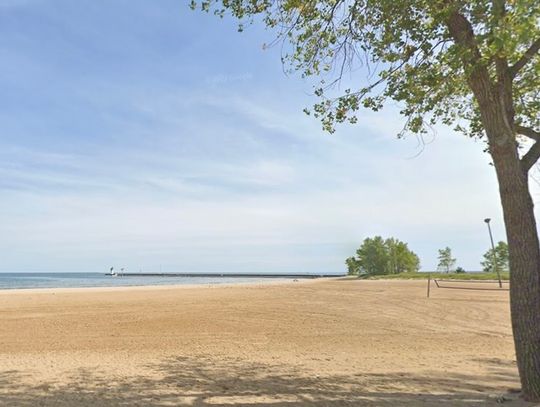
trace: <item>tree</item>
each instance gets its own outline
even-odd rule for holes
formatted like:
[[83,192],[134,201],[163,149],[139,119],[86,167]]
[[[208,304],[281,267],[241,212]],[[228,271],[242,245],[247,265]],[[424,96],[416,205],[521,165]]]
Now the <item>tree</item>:
[[452,257],[452,255],[451,248],[447,247],[443,249],[439,249],[438,261],[439,259],[438,267],[443,269],[447,273],[449,273],[454,267],[456,263],[457,259]]
[[417,272],[420,267],[420,261],[417,255],[409,249],[407,244],[394,238],[388,238],[385,242],[388,252],[389,263],[388,268],[388,274],[396,274],[406,272]]
[[499,271],[509,271],[509,261],[508,246],[506,242],[500,241],[495,247],[495,252],[493,252],[493,249],[489,249],[484,255],[484,261],[480,263],[483,267],[483,270],[487,272],[498,270]]
[[353,257],[348,257],[345,262],[347,266],[348,271],[348,275],[356,275],[360,274],[360,268],[357,260]]
[[[283,60],[290,70],[300,71],[303,77],[315,76],[322,78],[314,93],[321,99],[310,112],[320,118],[326,131],[334,131],[335,123],[356,122],[361,106],[378,111],[389,99],[397,102],[405,119],[404,131],[421,135],[437,122],[452,126],[468,135],[485,139],[498,181],[509,251],[512,326],[523,395],[526,400],[540,401],[540,271],[540,246],[527,175],[540,156],[540,63],[540,2],[536,0],[281,0],[192,0],[191,5],[222,16],[229,13],[240,20],[240,30],[245,22],[260,21],[277,31],[276,42],[282,42]],[[334,86],[348,69],[356,83],[341,93]],[[369,64],[369,76],[364,80],[355,75],[359,63]]]
[[346,260],[347,265],[357,272],[353,274],[366,273],[376,275],[395,274],[403,272],[414,272],[419,270],[420,264],[418,256],[408,248],[407,244],[394,238],[384,239],[380,236],[376,236],[372,238],[366,238],[356,253],[357,257],[351,257]]
[[366,238],[356,253],[360,269],[366,273],[376,275],[387,274],[388,269],[389,257],[388,251],[383,238],[379,236],[375,236],[374,238]]

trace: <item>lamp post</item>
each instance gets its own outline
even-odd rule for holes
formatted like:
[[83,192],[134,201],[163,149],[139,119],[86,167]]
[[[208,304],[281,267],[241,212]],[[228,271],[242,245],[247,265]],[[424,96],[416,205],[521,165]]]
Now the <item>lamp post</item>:
[[490,224],[491,218],[487,218],[483,220],[487,225],[489,233],[492,249],[492,257],[493,267],[495,271],[497,274],[499,285],[500,288],[502,288],[502,283],[500,273],[497,266],[497,261],[495,247],[491,229]]

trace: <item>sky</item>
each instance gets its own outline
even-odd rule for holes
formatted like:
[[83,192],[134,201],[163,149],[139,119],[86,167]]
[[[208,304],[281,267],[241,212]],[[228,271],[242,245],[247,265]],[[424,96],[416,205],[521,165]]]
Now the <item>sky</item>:
[[[55,0],[0,0],[0,272],[35,271],[106,271],[111,265],[133,271],[173,271],[345,273],[344,262],[368,236],[398,237],[420,256],[423,271],[436,269],[438,249],[450,246],[461,267],[477,271],[490,242],[483,219],[490,216],[496,241],[505,239],[495,174],[483,144],[439,126],[422,144],[413,136],[398,141],[396,135],[404,123],[392,104],[379,113],[362,112],[358,125],[340,126],[335,134],[324,133],[319,122],[301,111],[317,101],[310,81],[283,72],[279,47],[262,50],[275,34],[255,25],[238,34],[235,21],[189,10],[188,0]],[[350,81],[363,80],[366,73],[360,69],[351,74]]]

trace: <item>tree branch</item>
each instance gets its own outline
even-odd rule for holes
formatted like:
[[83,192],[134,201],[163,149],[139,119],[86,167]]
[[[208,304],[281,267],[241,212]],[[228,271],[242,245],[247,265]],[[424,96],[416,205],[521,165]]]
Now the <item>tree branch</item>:
[[451,13],[447,21],[447,27],[456,44],[470,52],[461,56],[462,61],[466,70],[470,70],[467,80],[477,100],[481,104],[492,96],[487,94],[492,90],[492,84],[488,70],[482,60],[482,56],[478,47],[472,25],[467,18],[456,10]]
[[516,132],[521,135],[525,136],[532,139],[536,141],[540,141],[540,132],[534,130],[534,129],[518,125],[516,125],[515,128]]
[[523,170],[527,173],[533,165],[537,162],[540,157],[540,142],[536,141],[529,150],[521,159],[521,163]]
[[[498,55],[495,59],[495,63],[498,80],[500,84],[504,86],[506,82],[510,82],[511,78],[509,75],[509,68],[507,58],[503,56]],[[506,14],[506,0],[493,0],[493,12],[496,18],[496,21],[497,27]]]
[[524,54],[521,57],[510,69],[510,73],[513,79],[517,75],[522,68],[537,54],[540,49],[540,37],[534,41]]

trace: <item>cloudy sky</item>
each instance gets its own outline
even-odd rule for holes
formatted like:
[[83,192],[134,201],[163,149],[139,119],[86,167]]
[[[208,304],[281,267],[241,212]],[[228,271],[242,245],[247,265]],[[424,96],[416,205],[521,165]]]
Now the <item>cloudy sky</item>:
[[[398,236],[420,255],[424,271],[437,267],[437,249],[450,245],[463,268],[476,270],[489,242],[483,218],[492,217],[496,240],[504,237],[495,176],[481,142],[470,140],[441,126],[422,149],[415,137],[395,139],[403,122],[392,105],[378,114],[365,112],[356,126],[341,126],[333,136],[322,132],[319,123],[301,112],[316,101],[309,82],[283,73],[278,49],[262,50],[262,44],[273,39],[273,34],[257,26],[238,34],[234,22],[191,11],[184,0],[77,0],[0,0],[0,271],[102,271],[113,265],[133,270],[208,271],[344,272],[344,261],[367,235]],[[350,80],[363,79],[363,70],[358,70]]]

